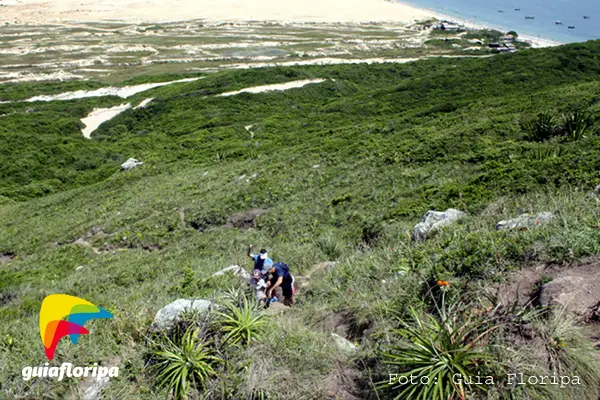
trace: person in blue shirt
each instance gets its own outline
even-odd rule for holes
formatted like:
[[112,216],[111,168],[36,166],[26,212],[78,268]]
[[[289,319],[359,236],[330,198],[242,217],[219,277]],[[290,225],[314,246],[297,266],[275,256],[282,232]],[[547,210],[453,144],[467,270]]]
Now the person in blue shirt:
[[266,250],[262,248],[258,254],[252,254],[253,245],[249,245],[247,255],[254,260],[254,270],[259,270],[265,274],[266,274],[268,270],[272,267],[273,261],[269,258]]
[[294,304],[295,284],[293,276],[290,274],[288,265],[281,262],[274,263],[268,271],[272,276],[267,284],[268,286],[266,291],[267,299],[273,298],[278,287],[281,287],[284,299],[284,305],[289,306],[295,305]]

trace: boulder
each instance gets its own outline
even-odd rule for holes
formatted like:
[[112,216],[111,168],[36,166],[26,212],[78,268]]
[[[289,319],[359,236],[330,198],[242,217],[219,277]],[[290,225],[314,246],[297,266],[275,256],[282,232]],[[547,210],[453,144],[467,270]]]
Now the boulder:
[[179,299],[162,308],[157,312],[151,327],[161,331],[166,331],[172,329],[178,321],[181,314],[187,311],[202,313],[209,311],[213,304],[211,301],[200,299]]
[[464,216],[464,212],[454,209],[448,209],[443,212],[429,210],[423,217],[421,221],[415,225],[413,232],[413,239],[416,241],[421,241],[426,240],[430,233],[450,224]]
[[331,335],[339,349],[345,352],[354,352],[358,350],[358,347],[348,340],[342,337],[335,333],[331,333]]
[[535,215],[523,214],[515,218],[507,220],[499,221],[496,226],[496,230],[516,230],[524,228],[531,228],[548,223],[552,220],[553,214],[549,212],[543,212]]
[[130,170],[144,164],[140,161],[134,158],[129,158],[128,160],[121,165],[121,169],[124,170]]
[[83,400],[97,400],[101,399],[102,392],[109,383],[109,377],[104,377],[99,380],[94,379],[85,390],[82,397]]
[[232,265],[214,273],[212,276],[219,276],[223,275],[227,273],[232,273],[237,276],[245,280],[249,280],[251,277],[250,273],[249,273],[243,268],[237,265]]

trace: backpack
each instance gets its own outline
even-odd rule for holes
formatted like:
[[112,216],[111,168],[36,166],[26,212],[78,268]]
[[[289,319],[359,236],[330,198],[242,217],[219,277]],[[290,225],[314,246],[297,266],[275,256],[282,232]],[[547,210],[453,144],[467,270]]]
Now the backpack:
[[288,265],[282,262],[278,262],[274,264],[273,263],[273,267],[278,267],[282,269],[286,274],[289,274],[290,270]]

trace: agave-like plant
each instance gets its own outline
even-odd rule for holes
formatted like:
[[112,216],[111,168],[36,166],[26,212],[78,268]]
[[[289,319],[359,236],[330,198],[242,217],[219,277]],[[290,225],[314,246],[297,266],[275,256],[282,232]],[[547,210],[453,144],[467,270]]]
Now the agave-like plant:
[[[392,382],[388,381],[380,383],[380,387],[394,390],[395,399],[431,399],[436,400],[465,399],[468,392],[485,391],[484,383],[470,378],[474,376],[482,376],[481,372],[485,370],[491,358],[484,345],[486,337],[500,326],[476,314],[468,316],[456,308],[463,308],[465,304],[447,308],[443,304],[438,317],[430,314],[421,315],[413,307],[409,308],[412,321],[401,321],[402,328],[392,330],[404,343],[398,346],[390,345],[382,354],[383,363],[399,368]],[[413,378],[413,384],[409,381]]]
[[189,328],[177,343],[167,338],[166,342],[160,345],[160,349],[154,352],[153,356],[156,361],[152,368],[157,372],[157,386],[172,391],[174,398],[178,400],[187,398],[189,391],[192,386],[199,389],[205,387],[207,380],[216,375],[214,367],[221,362],[220,358],[216,357],[206,342],[202,341],[198,336],[198,328]]
[[257,305],[247,299],[238,306],[231,303],[227,303],[225,312],[217,311],[218,318],[216,322],[218,329],[225,333],[224,343],[231,345],[240,343],[248,346],[251,341],[260,337],[266,325],[266,321],[263,314],[258,310]]
[[547,113],[540,113],[532,123],[532,138],[537,141],[544,141],[549,139],[553,136],[557,134],[558,129],[557,124],[553,116]]
[[570,140],[576,141],[581,139],[585,137],[585,132],[592,126],[592,121],[589,115],[582,111],[577,110],[568,114],[563,114],[563,128],[565,133]]

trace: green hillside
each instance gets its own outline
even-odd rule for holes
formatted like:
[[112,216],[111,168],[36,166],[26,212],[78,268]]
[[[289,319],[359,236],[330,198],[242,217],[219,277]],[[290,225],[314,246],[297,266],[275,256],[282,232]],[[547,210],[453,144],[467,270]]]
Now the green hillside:
[[[125,100],[113,97],[47,102],[0,103],[0,390],[9,398],[80,398],[79,381],[22,381],[21,368],[45,363],[37,322],[41,300],[50,293],[71,293],[113,312],[113,322],[91,321],[93,334],[82,339],[83,345],[58,344],[57,357],[79,365],[113,362],[122,369],[103,391],[106,399],[168,398],[151,366],[160,341],[148,331],[158,309],[179,298],[216,299],[228,290],[244,287],[232,276],[210,277],[215,272],[234,263],[252,269],[245,248],[251,243],[268,249],[273,259],[287,262],[296,276],[308,276],[294,307],[267,317],[262,333],[245,345],[211,345],[224,362],[214,366],[217,374],[189,393],[192,398],[280,399],[363,398],[461,398],[461,386],[453,385],[444,368],[418,371],[438,377],[439,385],[387,386],[388,373],[406,373],[427,365],[419,351],[433,343],[465,357],[444,364],[458,373],[495,377],[496,385],[466,385],[465,393],[476,398],[553,399],[597,399],[600,389],[599,359],[580,322],[556,311],[505,304],[496,308],[495,289],[511,272],[534,265],[553,265],[562,272],[600,256],[600,201],[589,194],[600,182],[600,41],[484,58],[438,58],[403,64],[317,66],[225,71],[207,75],[197,81],[154,89]],[[412,240],[412,228],[428,210],[460,209],[468,215],[419,244]],[[129,110],[102,125],[89,140],[82,137],[80,120],[94,108],[139,102],[154,97],[146,109]],[[535,375],[580,375],[583,385],[507,385],[505,375],[517,371]],[[327,80],[288,91],[220,97],[216,95],[253,86],[311,78]],[[527,213],[552,212],[551,223],[530,229],[495,231],[496,222]],[[347,353],[337,347],[330,334],[339,326],[359,350]],[[13,99],[11,93],[27,94],[17,85],[0,87],[0,100]],[[261,216],[236,228],[236,216],[256,209]],[[145,163],[132,171],[120,171],[119,165],[132,156]],[[40,92],[80,89],[75,83],[41,86]],[[314,264],[335,261],[335,267],[314,271]],[[204,323],[200,317],[190,317],[191,325]]]

